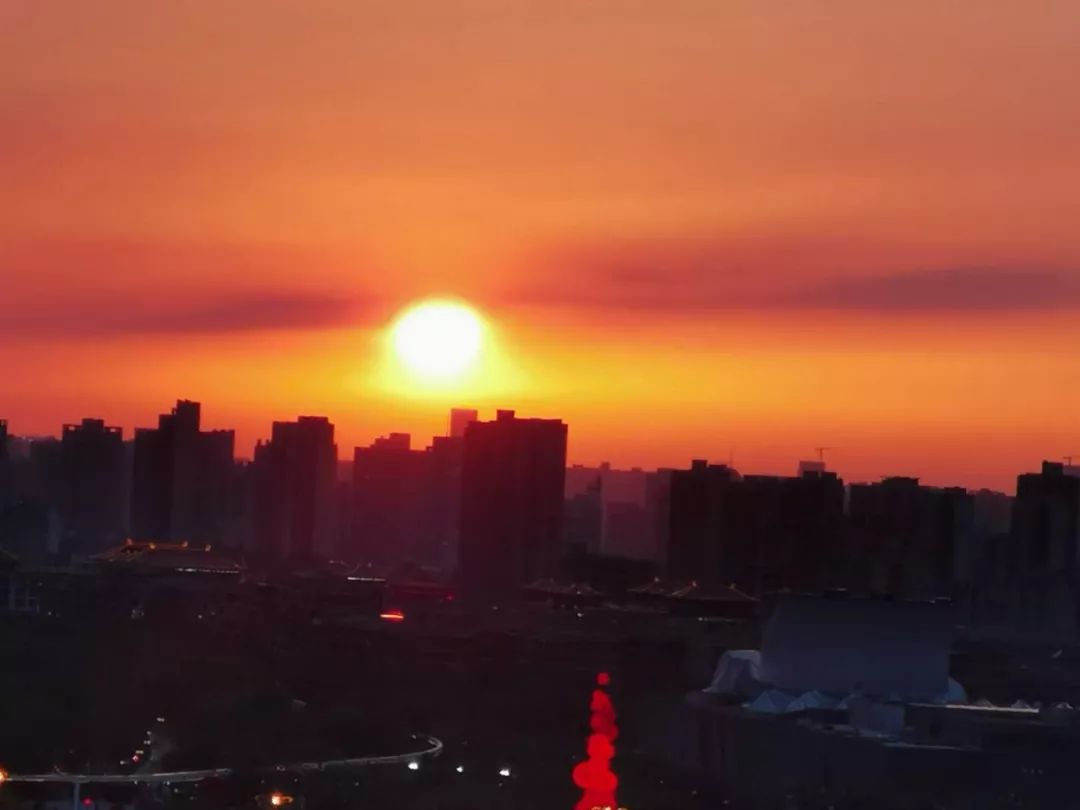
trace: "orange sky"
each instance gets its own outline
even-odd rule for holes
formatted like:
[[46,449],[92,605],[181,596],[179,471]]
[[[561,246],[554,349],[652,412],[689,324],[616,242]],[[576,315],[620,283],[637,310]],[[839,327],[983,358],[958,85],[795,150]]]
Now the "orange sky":
[[[567,418],[573,461],[678,466],[692,457],[733,458],[742,471],[789,471],[817,445],[829,445],[832,464],[850,480],[913,473],[933,482],[1011,487],[1016,473],[1080,449],[1080,106],[1074,103],[1080,9],[1068,0],[957,2],[642,0],[370,0],[68,3],[0,2],[0,274],[0,413],[18,433],[56,432],[60,423],[93,414],[129,428],[149,423],[178,396],[201,398],[208,425],[237,427],[244,454],[274,419],[321,412],[334,418],[343,449],[394,429],[411,430],[421,443],[442,426],[451,403]],[[482,374],[436,394],[404,384],[384,357],[382,331],[400,306],[435,293],[461,296],[484,312],[496,334]]]

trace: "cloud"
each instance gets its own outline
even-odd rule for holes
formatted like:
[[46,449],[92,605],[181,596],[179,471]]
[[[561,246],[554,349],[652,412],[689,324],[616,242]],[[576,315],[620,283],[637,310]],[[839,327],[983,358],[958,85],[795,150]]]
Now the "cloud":
[[87,241],[56,240],[43,243],[7,245],[0,251],[0,271],[6,281],[0,303],[0,337],[49,338],[167,334],[213,334],[281,329],[313,329],[370,322],[382,314],[379,302],[352,283],[347,290],[338,281],[347,277],[338,258],[286,246],[142,241]]
[[894,311],[979,311],[996,312],[1069,309],[1080,307],[1080,272],[1027,271],[1005,268],[958,268],[893,274],[860,278],[831,279],[816,285],[763,297],[762,304],[772,306],[811,309]]
[[886,245],[825,237],[808,238],[750,239],[721,243],[703,240],[623,242],[559,251],[530,262],[522,274],[528,280],[508,295],[510,304],[635,312],[691,312],[784,310],[912,313],[925,312],[1019,312],[1080,308],[1080,269],[1049,269],[1007,257],[1000,263],[963,263],[962,251],[934,246]]
[[156,335],[186,335],[232,333],[263,330],[311,329],[358,323],[366,315],[364,303],[331,295],[280,292],[271,294],[258,293],[232,293],[222,298],[208,293],[205,300],[174,302],[165,299],[148,303],[97,299],[44,303],[17,311],[0,311],[0,336],[16,338],[63,338]]

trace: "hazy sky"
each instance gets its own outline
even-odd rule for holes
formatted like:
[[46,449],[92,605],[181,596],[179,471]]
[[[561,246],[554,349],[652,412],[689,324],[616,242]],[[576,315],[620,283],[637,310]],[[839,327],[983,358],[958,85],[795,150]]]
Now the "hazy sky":
[[[0,413],[17,433],[57,432],[59,423],[93,415],[124,426],[147,425],[179,395],[202,399],[209,427],[237,426],[242,453],[278,419],[319,412],[336,421],[342,453],[389,430],[412,430],[421,444],[443,427],[451,403],[568,419],[572,461],[681,466],[692,456],[734,461],[742,471],[789,471],[817,445],[834,446],[829,459],[850,480],[913,473],[931,482],[1011,487],[1016,472],[1080,450],[1080,108],[1076,101],[1080,5],[1057,1],[673,0],[318,0],[222,0],[71,2],[0,0]],[[482,373],[442,392],[410,386],[386,358],[381,333],[396,310],[435,293],[463,297],[485,313],[495,335]]]

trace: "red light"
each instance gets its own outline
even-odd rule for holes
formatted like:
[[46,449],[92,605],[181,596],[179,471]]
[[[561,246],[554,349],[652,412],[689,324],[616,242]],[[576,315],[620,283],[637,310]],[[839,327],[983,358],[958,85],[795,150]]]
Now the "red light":
[[380,614],[380,619],[393,622],[400,622],[404,621],[405,617],[402,611],[398,610],[390,610],[392,611],[387,611]]
[[[572,780],[583,792],[581,798],[575,806],[575,810],[588,810],[599,807],[611,808],[616,806],[615,793],[618,786],[618,778],[611,769],[610,763],[615,754],[614,742],[618,736],[615,709],[607,693],[598,688],[593,690],[590,702],[590,733],[586,743],[587,760],[577,764],[572,771]],[[610,683],[610,676],[605,671],[597,674],[597,683],[604,687]]]
[[93,799],[89,797],[85,797],[81,800],[83,805],[88,807],[93,805]]

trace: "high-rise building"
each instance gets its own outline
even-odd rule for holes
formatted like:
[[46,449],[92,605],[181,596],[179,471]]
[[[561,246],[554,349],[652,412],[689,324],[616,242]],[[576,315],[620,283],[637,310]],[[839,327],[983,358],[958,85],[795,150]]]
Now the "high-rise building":
[[423,518],[428,461],[426,452],[411,449],[411,437],[404,433],[392,433],[385,437],[377,438],[370,446],[354,449],[352,535],[352,546],[342,554],[348,559],[358,561],[370,566],[377,574],[388,575],[408,561],[419,562],[423,537]]
[[424,531],[419,552],[420,558],[447,578],[457,570],[459,557],[460,518],[462,483],[463,438],[451,436],[433,438],[432,445],[425,451],[428,455]]
[[727,584],[732,583],[749,592],[759,593],[783,589],[817,590],[838,583],[844,555],[844,483],[833,473],[808,470],[794,477],[753,475],[744,477],[725,465],[712,465],[696,460],[689,469],[671,472],[669,518],[670,534],[667,559],[668,574],[675,579]]
[[160,414],[157,429],[136,429],[134,444],[132,511],[132,535],[137,539],[233,544],[231,515],[234,502],[234,434],[232,430],[204,431],[200,429],[200,403],[181,399],[169,414]]
[[354,449],[351,537],[342,551],[343,558],[369,565],[375,573],[386,575],[400,574],[411,569],[423,569],[425,574],[448,577],[456,567],[458,525],[459,519],[462,438],[435,437],[431,446],[422,451],[412,449],[409,434],[392,433],[375,441],[368,447]]
[[1044,460],[1041,472],[1019,475],[1012,517],[1010,568],[1013,572],[1014,590],[1012,610],[1014,630],[1029,637],[1048,636],[1058,639],[1074,639],[1080,628],[1080,559],[1077,554],[1080,543],[1080,469]]
[[567,551],[579,557],[586,554],[599,554],[604,524],[604,512],[602,482],[598,474],[581,490],[576,484],[572,490],[570,483],[571,474],[579,474],[582,468],[576,465],[567,470],[567,494],[564,505],[563,526],[563,543]]
[[522,585],[556,573],[563,552],[561,540],[568,425],[557,419],[518,419],[512,410],[499,410],[495,421],[471,423],[465,431],[462,474],[460,573],[462,585],[469,595],[499,598],[513,595]]
[[334,425],[325,417],[301,416],[296,422],[273,422],[271,440],[256,445],[253,465],[254,487],[254,531],[252,540],[254,555],[271,565],[288,559],[301,563],[331,557],[336,551],[336,519],[337,448],[334,442]]
[[737,496],[736,485],[741,479],[737,471],[725,465],[710,465],[706,460],[694,460],[688,470],[672,470],[669,491],[669,542],[666,555],[668,573],[674,580],[716,582],[722,578],[722,561],[728,569],[736,563],[735,548],[727,539],[731,533],[732,504]]
[[974,533],[974,506],[972,496],[962,488],[943,488],[920,485],[918,478],[890,477],[876,483],[852,484],[849,488],[848,516],[856,581],[862,583],[871,590],[909,598],[953,597],[958,582],[966,578],[965,561],[969,559]]
[[59,512],[63,527],[62,551],[75,556],[83,556],[99,552],[123,541],[127,533],[129,469],[121,428],[107,426],[101,419],[83,419],[81,424],[64,424],[60,446]]
[[587,549],[591,553],[608,556],[655,561],[657,545],[652,527],[646,527],[648,475],[642,468],[617,469],[605,462],[598,467],[574,465],[567,469],[566,496],[569,501],[590,491],[596,482],[601,502],[601,531],[596,543]]
[[667,556],[670,543],[671,513],[670,497],[673,469],[661,468],[647,474],[645,501],[646,519],[650,528],[652,546],[653,550],[651,559],[663,569],[667,568]]
[[478,419],[478,411],[475,409],[457,408],[453,408],[450,413],[450,425],[449,436],[455,438],[462,438],[464,437],[467,426]]
[[0,419],[0,509],[13,497],[15,486],[13,465],[8,445],[8,428],[6,420]]

